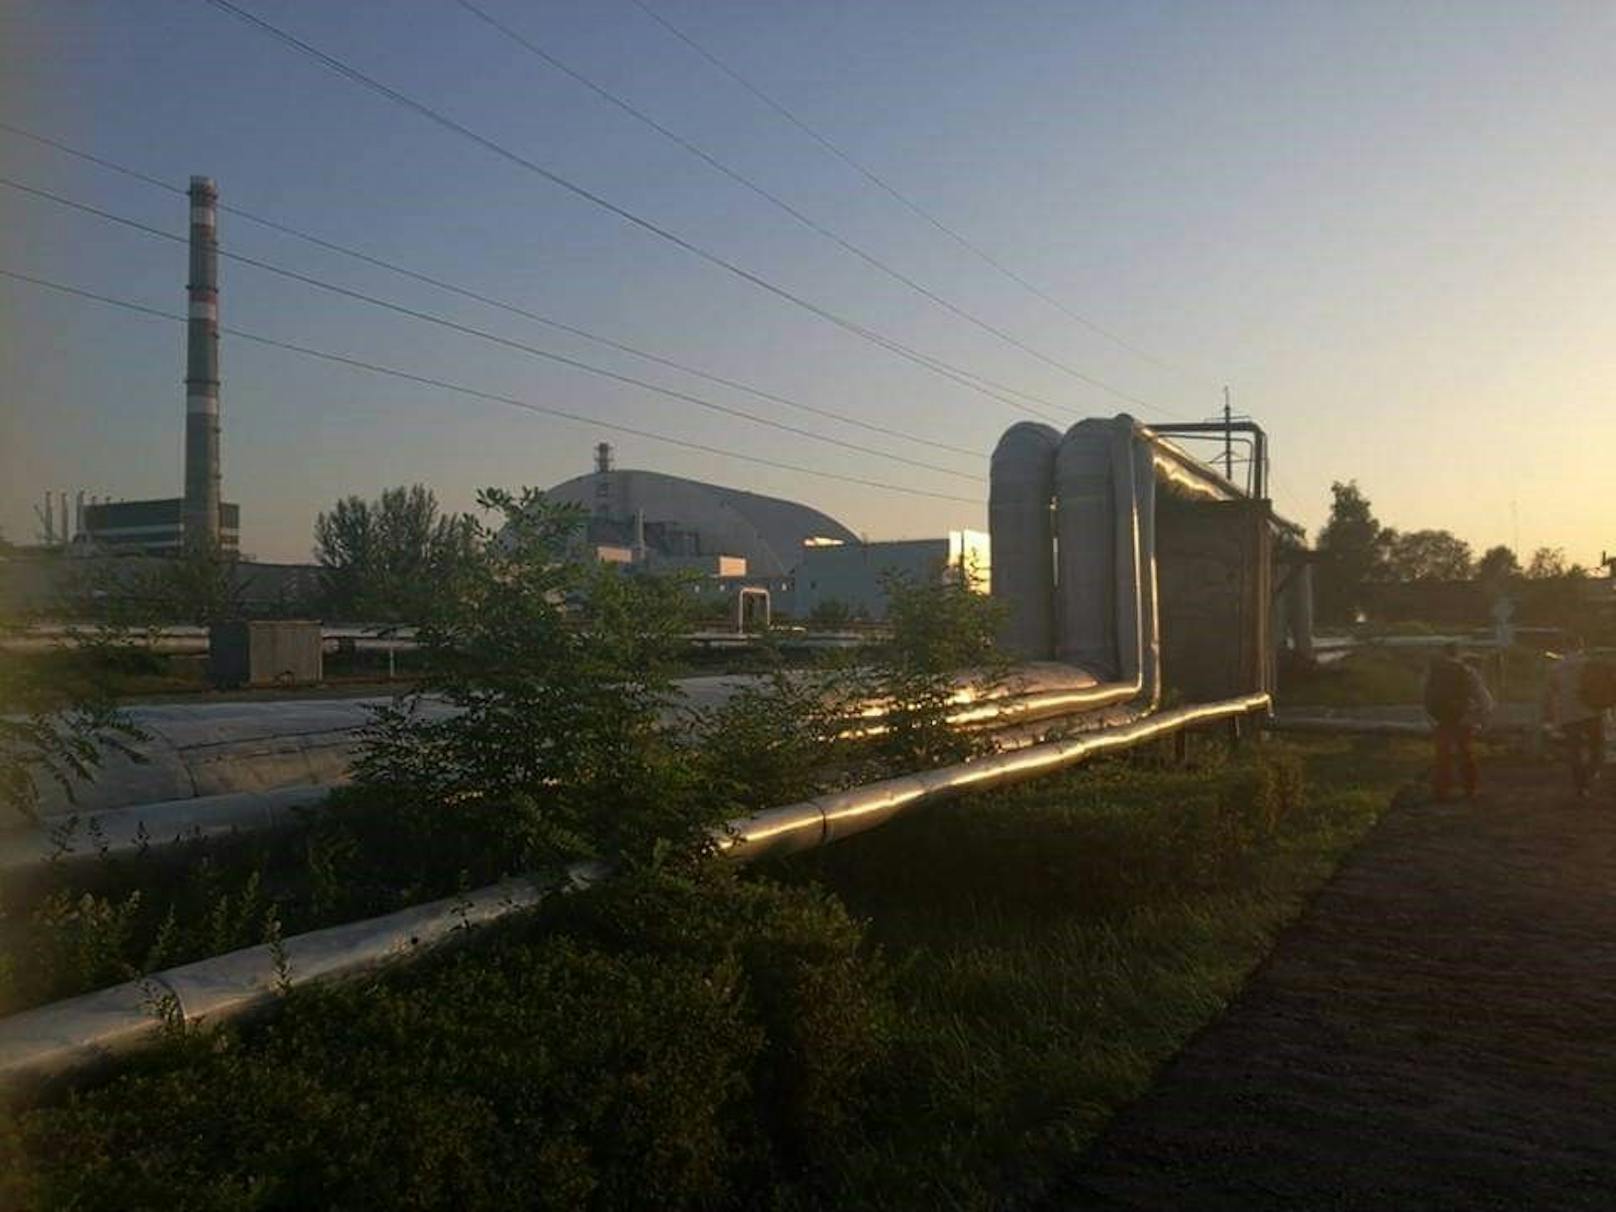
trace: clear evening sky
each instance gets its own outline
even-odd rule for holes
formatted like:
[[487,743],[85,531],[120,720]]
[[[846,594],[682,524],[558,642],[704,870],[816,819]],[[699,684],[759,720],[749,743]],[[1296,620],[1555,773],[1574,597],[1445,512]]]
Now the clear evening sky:
[[[873,170],[1011,268],[1172,369],[1100,337],[992,271],[783,121],[626,0],[477,0],[483,8],[677,132],[962,308],[1152,407],[1126,403],[1006,344],[879,274],[530,55],[449,0],[237,1],[257,14],[528,158],[860,324],[1059,405],[1065,420],[1130,410],[1144,418],[1207,419],[1221,406],[1221,385],[1271,432],[1279,509],[1314,529],[1324,519],[1330,480],[1356,478],[1388,525],[1450,528],[1474,545],[1560,546],[1584,564],[1616,545],[1616,10],[1604,3],[1158,3],[647,0],[652,6]],[[3,119],[183,186],[191,173],[215,177],[223,201],[576,325],[793,398],[982,453],[967,458],[876,435],[700,382],[222,216],[223,247],[815,431],[976,474],[1015,411],[808,315],[358,87],[198,0],[39,0],[6,4],[0,58]],[[841,483],[612,433],[224,339],[224,494],[243,505],[243,549],[264,558],[306,559],[314,513],[339,496],[419,480],[462,509],[479,485],[548,485],[588,469],[594,441],[612,440],[620,462],[805,500],[875,538],[985,524],[985,485],[778,433],[224,262],[222,321],[268,336],[747,454],[969,498],[957,503]],[[0,279],[0,531],[31,538],[31,506],[47,488],[136,498],[179,494],[183,419],[182,327]],[[184,249],[0,187],[0,267],[183,313]],[[4,176],[183,234],[185,201],[0,132]]]

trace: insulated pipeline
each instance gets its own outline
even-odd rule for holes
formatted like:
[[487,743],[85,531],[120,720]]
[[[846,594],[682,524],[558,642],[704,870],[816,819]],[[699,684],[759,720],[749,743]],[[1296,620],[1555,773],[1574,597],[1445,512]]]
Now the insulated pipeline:
[[[545,893],[592,882],[603,874],[598,868],[577,867],[550,884],[519,878],[382,917],[293,936],[278,949],[260,945],[157,973],[145,978],[0,1019],[0,1095],[23,1099],[49,1085],[78,1078],[159,1039],[168,1023],[219,1024],[273,1007],[281,990],[352,978],[416,958],[476,927],[537,907]],[[729,859],[745,863],[823,846],[880,825],[901,813],[961,793],[986,790],[1066,768],[1096,756],[1121,751],[1177,731],[1269,710],[1269,696],[1259,694],[1174,711],[1069,739],[1028,746],[1017,751],[877,783],[735,820],[715,836],[715,844]]]

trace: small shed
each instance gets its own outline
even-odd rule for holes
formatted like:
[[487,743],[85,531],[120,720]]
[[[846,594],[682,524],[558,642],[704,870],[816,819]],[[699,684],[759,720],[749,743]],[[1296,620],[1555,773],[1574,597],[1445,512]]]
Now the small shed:
[[208,669],[210,682],[217,687],[243,686],[305,685],[320,682],[323,678],[322,628],[318,621],[266,620],[262,621],[239,621],[217,624],[210,628]]

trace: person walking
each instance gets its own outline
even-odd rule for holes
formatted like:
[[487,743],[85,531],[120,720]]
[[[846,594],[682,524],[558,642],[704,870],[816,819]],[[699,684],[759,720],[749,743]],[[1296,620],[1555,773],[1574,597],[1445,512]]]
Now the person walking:
[[1433,793],[1438,800],[1445,799],[1452,788],[1456,765],[1460,785],[1466,799],[1474,799],[1478,788],[1478,773],[1471,746],[1474,729],[1487,720],[1493,710],[1493,700],[1476,670],[1461,659],[1457,645],[1450,642],[1429,665],[1424,686],[1425,709],[1432,722],[1435,747],[1435,764],[1432,777]]
[[1558,728],[1570,762],[1573,785],[1579,797],[1586,797],[1604,761],[1604,708],[1594,686],[1600,668],[1589,661],[1581,639],[1573,637],[1566,653],[1551,669],[1544,692],[1543,719],[1547,725]]

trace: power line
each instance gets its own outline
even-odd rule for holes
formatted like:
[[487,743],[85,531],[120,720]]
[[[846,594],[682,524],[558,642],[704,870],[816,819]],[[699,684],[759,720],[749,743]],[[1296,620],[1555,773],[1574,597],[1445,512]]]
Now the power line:
[[[899,462],[910,466],[980,483],[982,477],[807,430],[589,363],[371,295],[265,261],[219,247],[218,256],[354,300],[609,379],[741,419],[851,451]],[[157,238],[183,244],[186,238],[120,215],[0,176],[0,184]]]
[[1048,355],[953,302],[844,237],[773,192],[711,154],[516,31],[469,0],[454,0],[458,5],[524,49],[736,183],[872,267],[958,317],[1035,358],[1091,386],[1152,412],[1163,411],[1157,406]]
[[[862,429],[960,455],[979,459],[981,452],[902,431],[788,397],[728,377],[705,371],[693,366],[584,329],[399,264],[323,238],[235,206],[221,203],[218,209],[329,251],[334,252],[581,338],[726,387]],[[183,197],[187,191],[159,178],[0,120],[0,129]]]
[[1061,425],[1061,419],[1021,401],[1034,400],[1054,408],[1064,407],[923,353],[815,303],[770,280],[546,168],[432,108],[226,0],[204,0],[212,6],[319,63],[347,79],[411,111],[576,196],[746,282],[913,363],[1027,414]]
[[[756,456],[603,420],[509,396],[491,392],[265,336],[222,324],[219,331],[223,334],[300,355],[570,421],[684,448],[779,469],[898,493],[981,506],[981,500],[887,483]],[[188,322],[185,316],[117,297],[101,294],[0,266],[1,276],[111,306],[183,324]]]
[[1058,310],[1074,322],[1152,364],[1190,379],[1202,378],[1148,351],[1075,311],[1060,299],[1041,288],[996,258],[868,167],[649,5],[643,0],[630,0],[634,5],[722,73],[857,173],[927,223],[1005,277]]

